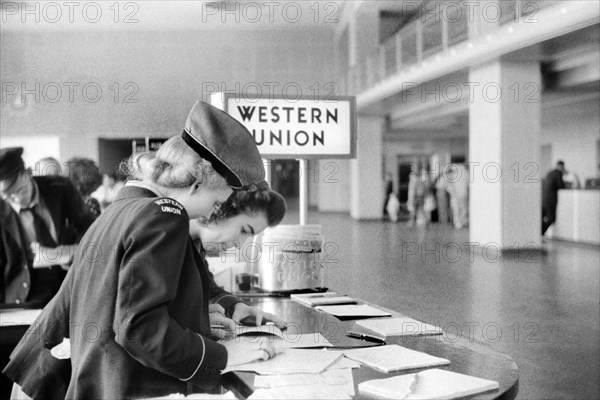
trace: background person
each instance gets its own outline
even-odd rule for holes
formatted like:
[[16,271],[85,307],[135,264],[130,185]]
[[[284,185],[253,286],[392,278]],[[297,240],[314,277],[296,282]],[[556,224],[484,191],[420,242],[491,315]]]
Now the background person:
[[[393,193],[393,182],[392,175],[387,171],[385,175],[384,186],[384,191],[383,214],[383,218],[385,221],[388,217],[391,219],[389,212],[387,208],[390,197]],[[391,221],[397,221],[397,215],[396,219]]]
[[71,180],[81,195],[90,213],[96,217],[100,215],[101,207],[97,199],[90,196],[102,184],[103,178],[99,168],[93,160],[87,158],[75,157],[67,160],[64,171],[65,175]]
[[469,186],[469,171],[465,165],[451,164],[448,168],[444,177],[445,181],[445,186],[450,196],[450,206],[452,213],[453,226],[457,229],[468,226],[468,208]]
[[34,176],[62,176],[62,167],[60,162],[56,158],[52,157],[45,157],[36,162],[34,169]]
[[565,165],[563,161],[558,161],[555,168],[547,174],[542,183],[542,229],[541,234],[544,235],[548,229],[556,220],[556,211],[558,200],[558,190],[566,188],[563,179],[563,174],[565,170]]
[[429,223],[430,214],[424,210],[426,196],[430,193],[430,185],[431,185],[426,165],[419,163],[413,165],[413,169],[409,178],[408,192],[407,207],[410,213],[408,225],[411,226],[416,225],[428,225]]
[[101,209],[102,211],[108,207],[115,199],[120,190],[124,187],[124,183],[118,179],[118,174],[114,173],[104,174],[102,182],[102,185],[97,188],[91,195],[94,198],[100,203]]
[[71,262],[78,242],[95,218],[86,208],[81,197],[69,179],[59,176],[33,176],[25,169],[22,157],[23,149],[19,147],[0,149],[0,231],[2,245],[0,249],[0,272],[4,278],[0,287],[0,302],[5,303],[14,303],[19,304],[30,302],[46,304],[57,292],[66,274],[65,269]]

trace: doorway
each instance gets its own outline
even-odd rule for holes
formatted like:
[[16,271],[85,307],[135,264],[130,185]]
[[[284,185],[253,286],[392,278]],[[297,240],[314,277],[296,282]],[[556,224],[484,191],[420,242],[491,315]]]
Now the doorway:
[[117,139],[106,139],[98,138],[99,166],[103,174],[115,174],[119,175],[119,166],[122,161],[130,157],[132,153],[132,140],[143,141],[145,138]]

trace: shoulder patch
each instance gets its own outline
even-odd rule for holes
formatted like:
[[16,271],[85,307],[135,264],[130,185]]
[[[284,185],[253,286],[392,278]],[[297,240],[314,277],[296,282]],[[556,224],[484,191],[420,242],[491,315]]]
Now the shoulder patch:
[[178,202],[172,199],[166,198],[161,198],[153,201],[156,205],[160,207],[161,211],[165,213],[170,213],[178,215],[182,215],[184,209],[182,205]]

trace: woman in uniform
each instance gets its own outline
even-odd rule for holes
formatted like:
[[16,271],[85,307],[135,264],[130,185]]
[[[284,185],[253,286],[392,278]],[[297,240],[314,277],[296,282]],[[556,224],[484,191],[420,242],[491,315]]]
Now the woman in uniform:
[[[140,181],[128,184],[113,204],[91,227],[80,243],[72,267],[59,292],[43,311],[34,329],[20,342],[4,372],[34,398],[48,396],[41,391],[51,388],[46,364],[40,364],[38,357],[30,357],[34,352],[23,351],[33,339],[50,350],[69,336],[71,344],[70,364],[72,369],[65,398],[126,398],[161,396],[173,393],[190,393],[213,387],[221,370],[226,367],[275,356],[275,350],[269,342],[228,341],[222,344],[211,339],[209,314],[210,278],[203,257],[196,251],[189,235],[189,219],[209,218],[215,206],[226,200],[235,188],[265,179],[262,161],[249,132],[230,116],[205,103],[197,102],[188,118],[183,134],[168,140],[155,155],[150,155],[139,166]],[[65,372],[60,367],[56,372],[59,376]]]

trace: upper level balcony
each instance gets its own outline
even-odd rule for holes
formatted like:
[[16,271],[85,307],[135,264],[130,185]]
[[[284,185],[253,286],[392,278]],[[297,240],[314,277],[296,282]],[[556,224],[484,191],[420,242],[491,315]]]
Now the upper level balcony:
[[[357,96],[361,107],[361,98],[371,98],[370,94],[384,87],[389,91],[388,82],[398,84],[398,77],[409,77],[435,65],[440,70],[446,69],[445,73],[451,73],[468,66],[455,61],[466,60],[466,53],[479,43],[479,52],[489,51],[490,55],[497,56],[534,44],[536,40],[540,41],[552,37],[551,23],[563,15],[564,19],[575,17],[570,12],[582,14],[581,5],[577,8],[575,4],[584,2],[533,0],[511,1],[507,0],[474,2],[470,1],[438,1],[429,0],[411,9],[405,7],[396,14],[406,21],[400,23],[400,29],[381,41],[380,45],[357,55],[355,64],[341,70],[344,75],[346,93]],[[496,48],[500,43],[509,42],[508,36],[522,32],[532,37],[532,41],[528,41],[514,35],[513,45]],[[595,16],[590,14],[581,26],[573,25],[573,30],[598,22],[598,12]],[[485,57],[474,57],[471,64],[484,60]],[[444,74],[440,73],[428,78],[433,79]],[[427,79],[420,81],[411,79],[410,82],[421,83]],[[540,32],[537,39],[534,35],[536,31]],[[560,33],[559,26],[555,32]]]

